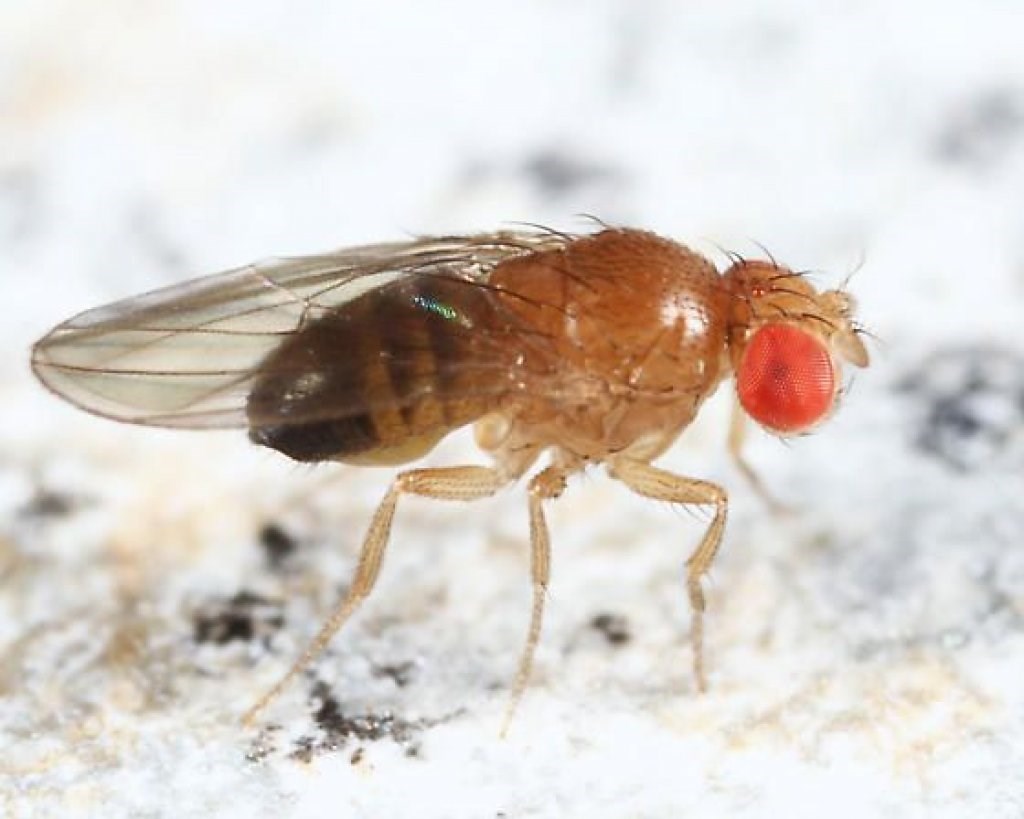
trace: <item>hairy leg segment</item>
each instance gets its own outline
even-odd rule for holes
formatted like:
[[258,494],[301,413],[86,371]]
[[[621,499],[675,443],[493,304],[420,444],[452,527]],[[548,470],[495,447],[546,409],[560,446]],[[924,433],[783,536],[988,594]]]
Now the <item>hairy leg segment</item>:
[[510,481],[503,473],[493,468],[474,466],[418,469],[400,473],[376,510],[364,540],[351,586],[314,638],[286,674],[245,713],[242,720],[244,725],[251,725],[262,710],[281,694],[295,677],[315,661],[338,631],[355,612],[372,591],[380,571],[399,497],[403,494],[412,494],[435,499],[469,501],[492,496]]

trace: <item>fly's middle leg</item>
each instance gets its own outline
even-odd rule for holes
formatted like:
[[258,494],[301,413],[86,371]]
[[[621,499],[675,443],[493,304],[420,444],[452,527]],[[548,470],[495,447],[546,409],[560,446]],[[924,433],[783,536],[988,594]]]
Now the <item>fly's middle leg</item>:
[[528,487],[531,558],[532,600],[531,618],[526,643],[521,656],[515,681],[500,732],[503,737],[507,734],[516,709],[524,693],[532,671],[535,653],[541,631],[544,607],[550,578],[550,538],[542,506],[544,501],[558,498],[565,489],[566,480],[573,468],[552,465],[537,473],[531,480]]
[[681,504],[710,506],[714,508],[713,518],[698,546],[686,561],[686,585],[692,612],[691,636],[695,677],[699,691],[706,691],[706,679],[703,660],[704,626],[703,620],[706,604],[702,583],[703,578],[709,570],[720,547],[727,517],[728,502],[725,490],[716,484],[701,480],[679,476],[639,461],[623,459],[610,462],[608,469],[610,475],[624,483],[633,491],[648,498]]

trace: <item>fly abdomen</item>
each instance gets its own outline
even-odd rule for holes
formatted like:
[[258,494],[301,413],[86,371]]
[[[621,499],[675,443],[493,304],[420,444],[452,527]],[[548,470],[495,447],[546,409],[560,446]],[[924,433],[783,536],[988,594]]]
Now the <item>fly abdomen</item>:
[[297,331],[261,363],[247,406],[251,439],[300,461],[339,460],[362,463],[386,464],[406,462],[426,453],[443,435],[480,417],[493,405],[505,370],[497,343],[486,367],[479,367],[473,346],[493,344],[494,309],[489,292],[463,279],[424,276],[405,280],[368,292]]

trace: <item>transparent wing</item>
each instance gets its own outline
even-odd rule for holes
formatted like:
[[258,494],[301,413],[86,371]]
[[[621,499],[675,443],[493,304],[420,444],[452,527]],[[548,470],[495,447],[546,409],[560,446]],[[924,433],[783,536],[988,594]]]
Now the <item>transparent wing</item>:
[[48,389],[88,412],[125,422],[165,427],[216,428],[247,426],[246,403],[261,362],[290,336],[369,291],[412,276],[442,275],[479,286],[499,263],[512,257],[563,246],[571,237],[546,231],[512,231],[472,236],[428,238],[358,247],[316,256],[274,259],[162,289],[81,313],[55,328],[34,346],[31,366]]

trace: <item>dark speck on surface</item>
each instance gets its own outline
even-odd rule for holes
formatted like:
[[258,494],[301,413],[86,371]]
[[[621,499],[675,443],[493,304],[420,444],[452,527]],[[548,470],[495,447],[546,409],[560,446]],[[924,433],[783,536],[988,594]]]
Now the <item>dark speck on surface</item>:
[[246,760],[253,763],[261,762],[272,756],[276,748],[274,737],[280,730],[280,726],[270,726],[261,729],[248,750],[245,755]]
[[193,626],[193,637],[195,642],[222,645],[235,641],[245,642],[257,638],[267,641],[271,634],[282,626],[284,621],[280,603],[249,592],[242,591],[226,601],[218,601],[205,607],[194,615]]
[[375,677],[392,679],[397,687],[402,688],[406,687],[412,680],[415,676],[416,668],[416,664],[410,661],[384,664],[377,664],[373,665],[371,671]]
[[545,193],[554,196],[559,196],[588,185],[606,183],[614,180],[618,175],[609,168],[593,162],[586,161],[567,152],[550,149],[541,151],[526,159],[522,166],[523,173]]
[[937,458],[956,470],[966,472],[990,463],[1005,455],[1013,440],[1024,437],[1024,357],[1015,352],[989,347],[973,347],[938,351],[915,368],[897,384],[897,389],[917,401],[921,410],[916,415],[913,443],[920,451]]
[[604,636],[608,643],[614,646],[620,646],[629,642],[631,638],[628,621],[624,616],[608,613],[601,613],[590,620],[590,626]]
[[81,503],[80,499],[61,492],[40,488],[35,494],[19,511],[19,517],[33,520],[63,518],[71,514]]
[[952,114],[944,129],[938,134],[937,153],[940,159],[955,163],[975,165],[987,165],[999,160],[1007,153],[1010,145],[1024,137],[1024,89],[996,89],[978,95]]
[[521,160],[506,164],[489,161],[470,161],[462,175],[462,185],[471,188],[489,183],[497,179],[515,178],[524,180],[542,196],[556,198],[567,196],[581,189],[599,186],[618,188],[625,177],[622,172],[611,166],[579,156],[575,152],[559,148],[546,148],[527,153]]
[[298,543],[286,530],[276,523],[268,523],[262,527],[259,533],[259,542],[265,554],[267,562],[272,569],[279,569],[297,549]]
[[312,695],[314,706],[313,719],[320,730],[318,735],[308,735],[299,739],[291,756],[295,759],[308,762],[317,754],[334,751],[344,747],[352,740],[368,742],[390,739],[401,745],[409,745],[416,734],[426,726],[425,722],[404,720],[385,710],[378,713],[346,714],[326,683],[319,681],[313,686]]

